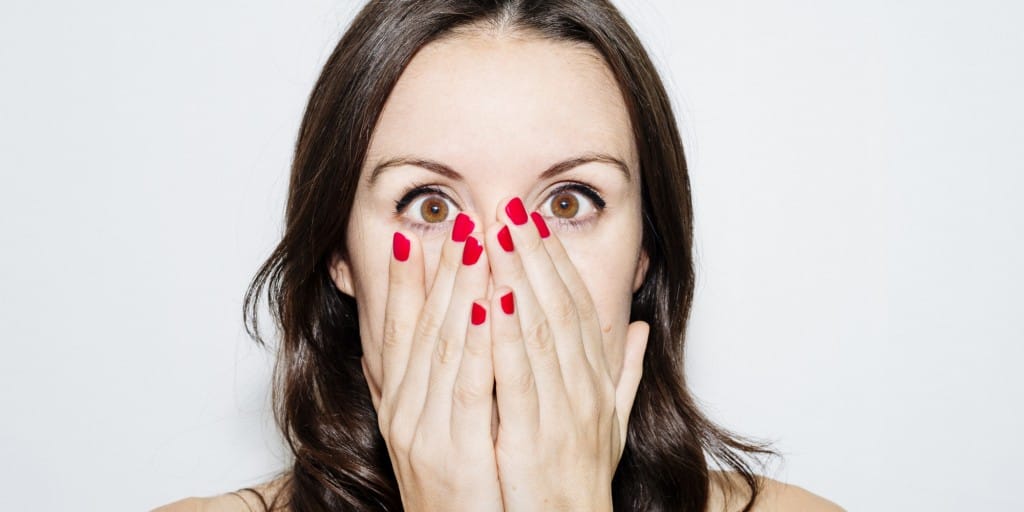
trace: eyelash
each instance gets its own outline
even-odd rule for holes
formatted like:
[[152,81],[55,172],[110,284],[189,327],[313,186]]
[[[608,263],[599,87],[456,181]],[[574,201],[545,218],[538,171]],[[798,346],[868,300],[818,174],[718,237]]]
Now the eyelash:
[[[426,195],[436,195],[442,197],[452,203],[456,203],[443,191],[437,187],[424,184],[413,184],[404,192],[402,197],[395,204],[394,215],[401,218],[409,204],[420,197]],[[435,223],[423,223],[411,221],[407,219],[401,219],[410,227],[421,232],[429,232],[439,230],[446,228],[450,221]]]
[[[583,220],[578,220],[555,218],[554,223],[561,228],[568,231],[579,231],[594,221],[600,216],[606,205],[602,197],[592,188],[580,182],[568,182],[554,190],[547,196],[546,200],[550,200],[553,196],[566,191],[572,191],[581,193],[593,203],[596,213]],[[424,195],[437,195],[451,202],[456,203],[444,191],[437,187],[427,184],[417,183],[411,185],[395,204],[394,214],[401,217],[408,206],[416,199]],[[427,232],[447,229],[448,221],[436,223],[423,223],[407,221],[410,227],[423,232]]]

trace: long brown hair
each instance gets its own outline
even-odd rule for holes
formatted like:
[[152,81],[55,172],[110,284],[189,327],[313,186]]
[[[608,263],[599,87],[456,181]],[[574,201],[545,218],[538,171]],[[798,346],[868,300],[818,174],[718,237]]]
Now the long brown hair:
[[394,84],[410,60],[423,45],[468,29],[514,31],[550,40],[589,45],[601,53],[621,88],[631,119],[640,165],[642,190],[643,244],[650,259],[647,277],[632,299],[631,320],[645,320],[651,326],[643,374],[632,411],[625,449],[612,483],[615,511],[703,511],[709,498],[709,463],[736,471],[751,492],[744,511],[750,509],[762,485],[750,462],[775,453],[765,444],[747,440],[718,427],[700,412],[688,390],[683,373],[684,340],[694,291],[693,220],[687,164],[668,95],[641,42],[615,7],[606,0],[371,0],[355,17],[327,61],[311,93],[295,147],[282,240],[255,276],[245,296],[244,315],[248,335],[265,348],[257,320],[257,305],[264,291],[281,337],[274,370],[273,397],[275,419],[294,456],[283,491],[276,495],[294,512],[357,510],[402,511],[399,490],[378,425],[360,361],[362,354],[355,299],[338,291],[327,272],[333,256],[347,257],[345,242],[350,210],[373,129]]

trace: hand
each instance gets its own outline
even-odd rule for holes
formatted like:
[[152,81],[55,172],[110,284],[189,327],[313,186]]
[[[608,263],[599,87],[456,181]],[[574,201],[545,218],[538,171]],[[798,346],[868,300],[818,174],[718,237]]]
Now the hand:
[[628,328],[622,372],[616,382],[605,361],[601,327],[595,306],[586,287],[556,236],[552,236],[539,213],[533,212],[529,223],[521,201],[516,197],[498,212],[499,224],[488,230],[486,244],[496,287],[491,299],[493,359],[499,422],[495,453],[505,510],[512,511],[549,510],[612,511],[611,481],[625,445],[628,420],[639,384],[649,328],[647,322],[633,322]]
[[[434,280],[425,298],[422,248],[417,237],[405,231],[396,234],[390,263],[388,293],[383,333],[381,394],[377,408],[380,430],[385,440],[400,489],[404,510],[412,512],[440,510],[501,511],[502,506],[491,432],[494,382],[491,355],[489,324],[474,325],[470,320],[487,314],[486,299],[477,305],[473,298],[485,296],[489,275],[488,263],[481,246],[481,232],[455,242],[451,235],[445,240]],[[478,224],[464,213],[456,220],[454,231],[464,235]]]

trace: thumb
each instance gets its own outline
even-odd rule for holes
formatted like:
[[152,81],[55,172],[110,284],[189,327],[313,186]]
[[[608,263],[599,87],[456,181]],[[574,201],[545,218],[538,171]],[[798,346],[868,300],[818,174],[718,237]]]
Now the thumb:
[[372,379],[371,379],[366,360],[365,355],[360,358],[365,381],[370,392],[372,402],[375,410],[379,410],[380,395],[380,391],[375,384]]
[[642,321],[631,322],[627,329],[626,339],[622,369],[616,385],[616,409],[619,420],[620,434],[624,446],[629,418],[643,372],[643,362],[650,330],[649,323]]

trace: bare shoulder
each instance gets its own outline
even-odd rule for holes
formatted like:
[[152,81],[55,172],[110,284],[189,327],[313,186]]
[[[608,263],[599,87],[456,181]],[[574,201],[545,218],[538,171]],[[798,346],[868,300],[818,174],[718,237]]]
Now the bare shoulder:
[[[203,497],[189,497],[155,508],[150,512],[266,512],[265,508],[259,497],[248,489],[252,489],[261,495],[268,506],[281,490],[286,481],[287,476],[278,478],[261,484],[215,496]],[[280,503],[271,512],[279,512],[285,510]]]
[[[756,512],[788,512],[792,511],[821,512],[845,512],[845,510],[836,504],[801,487],[764,477],[759,477],[763,489],[756,501],[752,510]],[[737,472],[710,471],[708,512],[732,512],[742,510],[750,496],[749,487]]]

